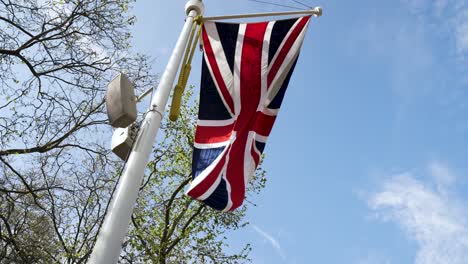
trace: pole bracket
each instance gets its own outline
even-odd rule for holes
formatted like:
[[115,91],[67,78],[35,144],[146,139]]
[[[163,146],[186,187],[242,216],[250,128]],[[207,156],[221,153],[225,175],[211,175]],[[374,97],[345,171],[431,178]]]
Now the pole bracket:
[[185,8],[186,14],[188,17],[190,13],[193,9],[194,10],[199,14],[203,14],[205,7],[202,1],[200,0],[190,0],[186,3]]

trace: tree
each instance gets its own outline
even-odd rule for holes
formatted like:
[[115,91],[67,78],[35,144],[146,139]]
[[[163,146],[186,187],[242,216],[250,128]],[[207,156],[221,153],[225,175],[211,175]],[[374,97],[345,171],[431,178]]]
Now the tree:
[[[156,77],[151,71],[149,57],[131,53],[130,44],[130,27],[136,19],[128,13],[131,0],[0,0],[0,112],[0,263],[84,263],[89,257],[123,164],[108,149],[112,131],[108,125],[104,104],[105,89],[108,83],[118,72],[126,72],[140,92],[156,84]],[[242,221],[246,207],[229,214],[218,213],[184,196],[183,191],[190,179],[190,163],[196,108],[190,91],[185,97],[188,106],[184,108],[182,118],[176,123],[164,123],[162,141],[155,150],[142,187],[138,203],[120,261],[134,263],[148,262],[171,263],[189,262],[228,263],[248,261],[249,244],[237,254],[225,254],[226,240],[223,231],[241,228],[247,224]],[[256,194],[264,185],[264,173],[259,171],[249,194]]]
[[[180,118],[175,122],[170,122],[166,119],[162,126],[161,131],[164,136],[153,152],[153,157],[149,167],[149,171],[140,193],[137,207],[132,218],[132,225],[121,258],[121,262],[140,263],[232,263],[248,262],[249,243],[236,254],[227,254],[225,250],[227,246],[225,232],[245,227],[248,223],[243,221],[247,208],[246,204],[234,212],[226,213],[219,212],[187,197],[184,192],[191,179],[191,158],[193,139],[198,109],[192,95],[193,89],[189,89],[184,95]],[[248,195],[253,196],[259,193],[265,185],[265,171],[259,168],[248,188]]]
[[84,262],[90,253],[117,177],[116,172],[122,165],[108,151],[110,137],[104,105],[104,97],[107,84],[116,73],[125,70],[139,89],[149,88],[157,79],[150,73],[149,60],[144,56],[131,54],[129,28],[136,19],[128,14],[129,0],[0,0],[0,258],[0,262],[29,263]]

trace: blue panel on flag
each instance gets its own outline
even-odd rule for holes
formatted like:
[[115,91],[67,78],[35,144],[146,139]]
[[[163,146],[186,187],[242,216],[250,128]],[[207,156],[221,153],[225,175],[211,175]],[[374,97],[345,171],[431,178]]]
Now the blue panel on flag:
[[193,174],[192,177],[194,179],[204,170],[221,154],[225,147],[220,147],[218,148],[202,149],[194,148],[193,154],[192,171]]
[[225,53],[226,60],[232,72],[233,72],[234,62],[235,58],[235,54],[237,41],[239,28],[239,24],[227,23],[216,23],[216,25],[222,46]]
[[255,141],[255,145],[258,151],[260,151],[261,154],[262,152],[263,154],[264,150],[266,144],[261,142]]
[[293,25],[298,19],[292,18],[294,19],[281,20],[277,21],[273,27],[272,34],[270,40],[268,63],[269,65],[274,56],[277,52],[281,44]]
[[221,179],[220,183],[215,190],[208,198],[204,200],[204,203],[213,208],[218,210],[222,210],[227,206],[228,202],[228,194],[226,186],[226,181],[223,179]]
[[203,86],[200,93],[199,119],[204,120],[221,120],[230,119],[231,117],[224,104],[215,85],[211,75],[208,69],[205,59],[202,59],[202,75],[201,82]]
[[292,66],[291,69],[288,74],[278,93],[268,106],[268,108],[275,109],[279,109],[281,105],[290,80],[297,62],[297,57],[296,60]]

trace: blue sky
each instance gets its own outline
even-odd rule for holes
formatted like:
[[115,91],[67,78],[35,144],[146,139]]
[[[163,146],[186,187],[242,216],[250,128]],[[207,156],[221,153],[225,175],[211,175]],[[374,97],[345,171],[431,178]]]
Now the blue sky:
[[[252,263],[344,263],[367,264],[413,263],[420,264],[459,264],[468,262],[468,164],[467,160],[468,132],[468,2],[461,0],[417,0],[383,1],[358,0],[354,1],[303,1],[308,4],[323,6],[324,16],[311,22],[298,64],[274,129],[267,145],[264,166],[268,172],[268,186],[255,201],[259,206],[250,208],[247,218],[252,225],[241,232],[229,233],[230,250],[238,249],[246,242],[253,244]],[[137,16],[133,45],[136,50],[155,57],[154,72],[162,72],[182,26],[184,17],[184,0],[162,1],[137,1],[133,10]],[[213,15],[276,11],[284,9],[241,0],[233,1],[206,0],[206,15]],[[194,63],[190,84],[199,85],[199,53]],[[275,1],[284,4],[295,4],[291,1]]]

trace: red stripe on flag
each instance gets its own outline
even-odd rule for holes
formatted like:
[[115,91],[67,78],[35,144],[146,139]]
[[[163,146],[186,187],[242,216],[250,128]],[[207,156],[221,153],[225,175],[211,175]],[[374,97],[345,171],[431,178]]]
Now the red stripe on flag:
[[271,83],[276,76],[278,72],[280,67],[283,63],[285,59],[291,48],[304,28],[308,21],[309,21],[310,17],[302,17],[301,19],[292,32],[286,41],[280,52],[277,57],[268,75],[268,83],[267,87],[270,87]]
[[234,125],[233,123],[232,125],[215,127],[211,126],[197,126],[196,131],[195,138],[195,142],[201,144],[207,144],[224,142],[229,140],[233,131]]
[[252,123],[261,97],[261,69],[262,51],[265,33],[268,25],[267,21],[261,23],[247,24],[244,39],[240,69],[240,90],[241,110],[237,119],[234,130],[237,131],[236,139],[233,143],[229,156],[229,161],[227,165],[227,171],[226,175],[231,189],[231,198],[232,204],[231,211],[241,206],[245,197],[244,166],[248,134],[254,124]]
[[277,116],[273,116],[267,115],[261,112],[257,112],[254,130],[259,135],[267,137],[270,134]]
[[245,151],[247,140],[247,133],[243,133],[237,136],[235,141],[232,146],[229,156],[229,160],[227,165],[227,169],[226,176],[228,181],[230,185],[232,206],[230,210],[232,211],[242,205],[242,203],[245,197],[244,167],[245,157]]
[[203,26],[202,34],[203,40],[203,45],[205,53],[213,73],[216,83],[217,83],[221,93],[224,100],[228,105],[230,109],[231,113],[235,113],[234,108],[234,103],[232,98],[227,88],[221,73],[218,65],[216,61],[216,58],[207,34],[206,31],[205,26]]

